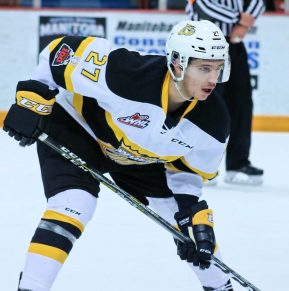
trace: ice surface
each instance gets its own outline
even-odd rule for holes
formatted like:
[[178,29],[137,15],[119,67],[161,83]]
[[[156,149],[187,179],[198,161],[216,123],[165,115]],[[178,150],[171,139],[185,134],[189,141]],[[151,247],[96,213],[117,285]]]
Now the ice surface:
[[[115,194],[103,186],[94,218],[81,238],[76,244],[54,285],[53,291],[87,291],[202,291],[199,282],[189,269],[176,255],[175,245],[167,232]],[[287,279],[289,268],[289,228],[289,134],[267,133],[254,133],[251,152],[252,162],[256,165],[265,169],[265,183],[262,187],[231,186],[221,182],[224,172],[222,164],[218,187],[205,187],[204,197],[215,212],[216,233],[223,256],[223,261],[263,291],[282,291],[289,290]],[[44,209],[46,202],[43,193],[35,146],[22,148],[0,129],[0,178],[1,184],[0,207],[0,226],[1,231],[0,248],[0,290],[13,291],[17,289],[18,276],[23,264],[27,247]],[[235,283],[235,290],[246,290]]]

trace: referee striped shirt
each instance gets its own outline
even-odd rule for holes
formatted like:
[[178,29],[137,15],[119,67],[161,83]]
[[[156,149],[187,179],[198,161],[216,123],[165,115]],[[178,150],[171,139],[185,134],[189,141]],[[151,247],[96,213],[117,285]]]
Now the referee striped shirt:
[[264,12],[265,8],[264,0],[191,0],[187,0],[186,11],[192,20],[201,20],[205,19],[214,22],[222,31],[225,36],[229,35],[235,23],[239,21],[241,13],[245,12],[253,16],[255,19]]

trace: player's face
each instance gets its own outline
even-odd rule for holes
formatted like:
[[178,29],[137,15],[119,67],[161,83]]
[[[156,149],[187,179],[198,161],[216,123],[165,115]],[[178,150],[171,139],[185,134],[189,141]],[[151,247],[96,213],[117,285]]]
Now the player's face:
[[220,74],[224,64],[224,60],[209,60],[197,59],[193,60],[187,68],[181,86],[184,96],[190,96],[196,99],[201,100],[206,100],[212,92],[216,85]]

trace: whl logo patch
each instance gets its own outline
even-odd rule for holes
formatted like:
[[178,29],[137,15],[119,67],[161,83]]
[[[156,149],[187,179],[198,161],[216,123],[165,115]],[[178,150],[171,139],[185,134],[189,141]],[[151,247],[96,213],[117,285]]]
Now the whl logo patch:
[[123,117],[119,117],[117,120],[122,123],[127,125],[139,128],[142,128],[140,129],[147,127],[150,122],[149,117],[148,115],[141,115],[140,113],[136,113],[131,116]]
[[70,46],[64,43],[59,49],[56,53],[54,59],[52,63],[52,67],[53,66],[67,65],[72,58],[74,54],[74,52],[70,47]]

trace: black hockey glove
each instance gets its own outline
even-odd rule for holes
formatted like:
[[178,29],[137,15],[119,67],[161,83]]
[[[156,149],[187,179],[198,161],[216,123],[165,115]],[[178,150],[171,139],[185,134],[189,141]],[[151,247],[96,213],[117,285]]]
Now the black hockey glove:
[[42,132],[44,125],[45,117],[51,113],[52,109],[58,90],[50,90],[47,85],[35,80],[28,80],[26,81],[20,81],[17,86],[16,93],[16,102],[11,106],[5,119],[3,127],[4,131],[8,132],[9,136],[14,137],[19,143],[22,146],[30,145],[34,143]]
[[189,262],[193,263],[194,266],[198,266],[202,269],[208,268],[210,264],[211,257],[214,252],[215,246],[215,237],[213,229],[213,212],[210,208],[209,210],[206,201],[200,201],[192,206],[190,210],[187,209],[176,213],[175,218],[178,224],[179,229],[186,235],[192,239],[192,242],[188,242],[184,243],[178,240],[176,241],[178,254],[182,260],[186,260]]

